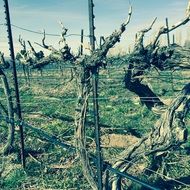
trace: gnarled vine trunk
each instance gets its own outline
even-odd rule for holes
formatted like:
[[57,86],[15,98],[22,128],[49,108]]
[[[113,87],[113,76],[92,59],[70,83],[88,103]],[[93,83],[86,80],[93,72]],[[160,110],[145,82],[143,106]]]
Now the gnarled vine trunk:
[[3,84],[4,92],[6,99],[6,107],[4,112],[6,116],[5,119],[2,115],[2,120],[6,120],[8,131],[8,135],[5,143],[4,144],[3,148],[0,152],[5,154],[9,152],[13,144],[14,138],[14,128],[15,130],[14,121],[14,112],[12,98],[10,89],[8,81],[6,76],[2,70],[0,70],[0,76]]
[[78,89],[78,98],[75,115],[75,122],[76,128],[75,137],[76,141],[77,151],[79,155],[83,169],[83,173],[93,190],[98,190],[98,188],[97,184],[95,180],[95,176],[90,165],[89,157],[88,153],[86,149],[86,124],[85,126],[88,103],[88,99],[90,94],[91,88],[90,80],[91,78],[91,74],[89,69],[85,69],[81,71],[79,71],[78,76],[78,83],[77,81]]
[[[160,160],[156,158],[159,156],[166,156],[168,151],[172,150],[173,147],[178,146],[186,142],[187,138],[187,129],[185,123],[185,118],[187,114],[190,109],[190,84],[189,82],[178,95],[177,97],[171,104],[166,111],[162,114],[160,118],[152,129],[152,131],[145,137],[138,142],[127,149],[120,155],[118,157],[113,167],[118,169],[124,172],[129,169],[131,166],[130,160],[134,164],[136,163],[138,166],[138,162],[142,160],[146,165],[150,165],[145,158],[151,156],[153,159],[154,165]],[[112,190],[117,190],[119,181],[121,183],[119,176],[114,176],[112,183]]]

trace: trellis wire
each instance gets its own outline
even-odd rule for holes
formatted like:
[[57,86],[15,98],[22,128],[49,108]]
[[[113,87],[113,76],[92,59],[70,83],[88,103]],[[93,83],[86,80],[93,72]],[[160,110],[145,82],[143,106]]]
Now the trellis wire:
[[[40,77],[36,76],[38,77],[29,77],[30,79],[37,80],[47,80],[51,81],[48,79],[60,80],[64,80],[64,78],[58,77],[57,78],[49,76],[44,76]],[[141,79],[145,78],[146,80],[146,78],[151,79],[165,79],[172,80],[168,77],[170,76],[148,76],[144,75],[146,76],[135,77],[134,79],[139,79],[143,78]],[[115,80],[122,81],[125,79],[122,77],[99,77],[99,79],[100,81],[105,80]],[[187,78],[175,77],[174,80],[190,80],[190,77]],[[24,80],[25,78],[25,76],[20,76],[19,79]]]
[[[119,100],[117,101],[124,100],[140,99],[144,99],[143,101],[150,101],[145,99],[152,99],[154,99],[152,100],[159,98],[157,97],[147,97],[131,96],[127,96],[124,98],[112,96],[111,95],[108,99],[108,96],[106,97],[95,98],[98,100],[107,100],[114,101]],[[19,104],[28,105],[32,105],[36,104],[39,105],[43,104],[47,104],[51,101],[61,102],[68,101],[77,101],[78,99],[77,97],[73,98],[66,98],[58,99],[57,97],[57,99],[50,96],[50,97],[46,99],[48,100],[43,102],[41,101],[37,103],[33,102],[29,103],[25,102],[24,101]],[[177,96],[164,96],[161,98],[170,98],[183,97],[185,96],[181,96],[179,95]],[[44,99],[44,96],[40,97],[35,97],[36,101],[38,100],[36,99]],[[5,100],[7,99],[5,98],[0,98],[0,101]],[[93,97],[90,97],[89,100],[93,100]]]
[[[10,25],[21,30],[26,31],[28,32],[37,34],[42,35],[45,33],[41,32],[40,32],[25,28],[14,24],[12,24]],[[60,37],[61,35],[62,34],[58,34],[46,33],[47,36]],[[81,36],[81,34],[67,34],[69,35],[65,35],[65,37],[74,36]],[[82,35],[85,37],[89,38],[89,35]],[[1,23],[0,26],[4,26],[6,24]]]
[[[124,74],[124,67],[129,65],[127,63],[126,65],[112,66],[107,66],[106,68],[102,68],[102,71],[114,70],[119,71],[119,70],[123,71]],[[72,69],[82,68],[82,66],[68,65],[63,65],[65,64],[61,65],[62,66],[61,69],[67,69],[74,68]],[[182,70],[166,70],[162,72],[167,73],[174,73],[179,71],[182,72],[189,71],[190,69],[190,68],[188,69],[189,68],[185,68]],[[60,68],[48,68],[44,67],[43,70],[44,71],[60,71]],[[140,71],[149,72],[150,70],[151,69],[147,69],[147,70],[135,68],[135,71]],[[33,69],[31,66],[31,71],[37,71],[37,69]],[[127,71],[134,71],[134,69],[127,69]],[[127,60],[124,62],[123,63],[127,62]],[[55,67],[55,65],[51,66],[54,67]],[[22,70],[22,68],[19,69]],[[22,65],[21,63],[20,66]],[[30,66],[29,67],[30,69]]]
[[136,183],[142,185],[142,186],[152,190],[161,190],[161,189],[148,184],[149,183],[147,183],[143,181],[139,180],[139,178],[133,176],[127,173],[121,172],[120,171],[116,169],[111,167],[109,164],[105,164],[107,169],[111,171],[116,174],[117,174],[121,177],[123,177],[135,182]]
[[[187,184],[175,179],[165,175],[153,170],[146,167],[143,169],[146,170],[158,175],[162,177],[166,177],[164,178],[177,182],[179,184],[183,185],[187,187],[190,187],[190,185]],[[139,164],[132,162],[134,161],[123,160],[126,162],[133,165],[137,165]]]

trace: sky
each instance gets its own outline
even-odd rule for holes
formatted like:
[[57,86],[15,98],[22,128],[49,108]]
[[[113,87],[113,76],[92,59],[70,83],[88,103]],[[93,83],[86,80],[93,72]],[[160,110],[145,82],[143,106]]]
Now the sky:
[[[69,29],[67,34],[80,34],[81,29],[84,29],[85,35],[89,35],[88,26],[88,0],[31,0],[9,0],[9,4],[11,16],[11,23],[18,26],[40,32],[45,29],[47,33],[60,34],[61,29],[59,21],[62,21],[65,27]],[[134,42],[134,37],[136,32],[150,25],[150,24],[155,17],[158,17],[157,21],[153,29],[145,38],[147,42],[149,42],[159,27],[165,24],[165,18],[169,17],[169,24],[172,25],[184,18],[188,0],[130,0],[133,8],[133,13],[131,21],[121,39],[121,43],[116,46],[113,50],[113,52],[126,52],[130,47],[131,49]],[[125,21],[128,15],[129,4],[129,0],[94,0],[95,8],[94,6],[95,20],[95,24],[96,28],[95,32],[97,41],[99,44],[99,36],[107,36],[120,27],[121,23]],[[41,43],[42,35],[35,34],[23,31],[14,27],[12,27],[15,51],[16,53],[21,48],[18,39],[19,34],[21,34],[22,38],[26,40],[30,40],[32,43],[36,42]],[[0,28],[0,51],[1,51],[8,55],[6,27],[1,25]],[[190,28],[190,24],[188,22],[187,26],[180,27],[176,32],[176,40],[180,41],[184,41]],[[71,36],[66,39],[74,52],[80,45],[80,36]],[[59,37],[47,36],[47,43],[52,45],[58,48]],[[0,3],[0,24],[5,23],[3,7],[3,0]],[[85,37],[85,48],[87,46],[89,39]],[[36,45],[35,48],[40,49]]]

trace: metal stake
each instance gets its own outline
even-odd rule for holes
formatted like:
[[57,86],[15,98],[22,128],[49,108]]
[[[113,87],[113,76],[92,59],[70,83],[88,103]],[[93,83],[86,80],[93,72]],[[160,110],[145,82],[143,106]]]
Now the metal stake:
[[93,94],[93,98],[94,114],[95,132],[95,137],[96,149],[97,165],[97,169],[98,185],[98,189],[101,190],[102,190],[102,158],[100,142],[100,134],[99,117],[99,112],[98,95],[98,77],[99,73],[97,68],[94,68],[92,72],[92,76]]
[[12,32],[10,18],[9,7],[8,0],[4,0],[4,4],[6,19],[7,28],[8,38],[9,47],[11,60],[13,68],[13,74],[14,84],[16,99],[16,103],[18,118],[20,122],[19,123],[20,136],[21,150],[21,159],[23,167],[24,169],[25,167],[25,159],[24,142],[23,126],[22,123],[22,116],[20,102],[19,91],[17,75],[16,66],[14,51],[13,40],[12,36]]
[[[93,98],[94,114],[95,132],[96,151],[97,163],[97,169],[98,185],[98,189],[101,190],[103,189],[102,182],[102,159],[100,143],[100,133],[99,118],[99,114],[98,95],[98,77],[99,71],[97,67],[94,67],[92,70],[92,78],[93,94]],[[94,3],[93,5],[93,0],[89,0],[89,23],[90,37],[90,41],[91,51],[93,52],[95,49],[95,34],[94,29],[95,31],[94,20],[95,17],[93,11]]]
[[84,30],[82,28],[81,33],[81,42],[80,55],[83,55],[83,49],[84,35]]
[[169,28],[168,18],[166,18],[166,22],[167,32],[168,30],[167,35],[167,39],[168,47],[170,47],[170,41]]
[[94,5],[93,0],[88,0],[89,6],[89,25],[90,35],[90,39],[91,51],[94,51],[95,49],[95,34],[94,29],[95,31],[94,20],[95,17],[93,11]]

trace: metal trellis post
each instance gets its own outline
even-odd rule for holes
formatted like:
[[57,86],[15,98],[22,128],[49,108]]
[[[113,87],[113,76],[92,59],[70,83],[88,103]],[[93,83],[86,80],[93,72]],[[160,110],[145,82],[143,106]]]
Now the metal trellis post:
[[166,18],[166,22],[167,32],[167,38],[168,48],[170,45],[170,41],[169,28],[168,18]]
[[81,44],[80,51],[80,55],[83,55],[83,49],[84,45],[83,47],[84,37],[84,30],[82,28],[81,33]]
[[20,102],[19,90],[18,83],[16,67],[15,57],[14,52],[13,40],[12,35],[11,23],[10,18],[9,7],[8,0],[4,0],[4,4],[6,19],[7,31],[8,35],[8,39],[10,54],[13,70],[13,76],[14,84],[16,99],[16,103],[18,118],[20,122],[19,123],[20,136],[21,144],[21,157],[23,168],[25,168],[25,159],[24,142],[23,126],[22,123],[22,116]]
[[95,34],[94,30],[95,30],[94,22],[94,18],[95,18],[93,10],[94,6],[93,0],[88,0],[89,4],[89,24],[90,36],[90,40],[91,50],[94,51],[95,49]]
[[[95,132],[96,151],[97,161],[97,169],[98,185],[98,189],[101,190],[103,189],[102,182],[102,159],[100,143],[100,133],[99,118],[99,114],[98,95],[98,77],[99,71],[97,67],[94,67],[92,70],[92,77],[93,95],[94,114]],[[95,49],[95,34],[94,29],[95,31],[94,21],[95,15],[94,17],[93,9],[94,7],[93,0],[90,0],[88,1],[89,5],[89,23],[90,37],[90,41],[91,51],[93,52]]]

